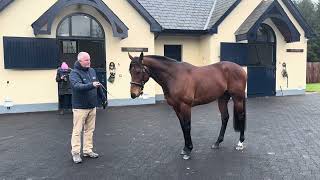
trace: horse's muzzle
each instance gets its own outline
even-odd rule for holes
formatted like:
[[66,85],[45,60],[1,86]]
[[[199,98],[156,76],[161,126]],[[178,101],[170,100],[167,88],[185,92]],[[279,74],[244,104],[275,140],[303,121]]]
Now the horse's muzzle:
[[136,94],[135,93],[131,93],[131,98],[134,99],[140,96],[141,95],[143,95],[143,90],[141,90],[140,93]]
[[131,93],[131,98],[134,99],[137,97],[139,96],[133,93]]

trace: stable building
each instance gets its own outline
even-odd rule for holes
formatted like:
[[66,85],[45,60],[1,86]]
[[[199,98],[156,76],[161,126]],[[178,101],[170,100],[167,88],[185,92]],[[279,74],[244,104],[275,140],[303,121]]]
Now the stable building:
[[305,21],[291,0],[175,0],[119,0],[115,1],[99,0],[36,0],[32,1],[0,0],[0,113],[32,112],[58,110],[58,92],[55,76],[57,68],[64,60],[72,67],[77,57],[78,52],[86,51],[91,55],[92,67],[96,69],[100,82],[106,86],[109,92],[108,97],[110,106],[120,106],[146,104],[153,104],[163,99],[162,89],[151,79],[144,88],[145,95],[133,101],[130,97],[130,83],[131,77],[128,70],[130,62],[127,54],[138,55],[142,50],[146,54],[163,55],[198,66],[202,66],[222,61],[232,61],[242,66],[248,72],[247,97],[268,96],[279,96],[305,94],[306,84],[307,40],[315,34]]

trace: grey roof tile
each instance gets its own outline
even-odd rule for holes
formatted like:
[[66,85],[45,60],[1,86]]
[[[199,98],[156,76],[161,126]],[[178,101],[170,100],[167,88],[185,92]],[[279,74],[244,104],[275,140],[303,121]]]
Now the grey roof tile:
[[212,27],[225,13],[237,0],[215,0],[217,1],[214,8],[212,15],[209,22],[208,27]]
[[0,0],[0,12],[8,6],[9,4],[13,2],[13,0]]
[[[159,24],[165,29],[195,30],[204,30],[206,25],[210,25],[205,29],[210,29],[212,25],[218,21],[222,16],[237,0],[182,0],[137,0]],[[213,11],[211,11],[214,5],[215,5]]]

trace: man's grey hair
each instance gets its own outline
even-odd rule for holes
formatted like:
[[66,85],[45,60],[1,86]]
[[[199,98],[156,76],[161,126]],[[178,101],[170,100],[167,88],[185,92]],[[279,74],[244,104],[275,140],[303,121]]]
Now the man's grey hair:
[[83,59],[83,56],[90,55],[86,52],[80,52],[77,57],[78,62],[79,61]]

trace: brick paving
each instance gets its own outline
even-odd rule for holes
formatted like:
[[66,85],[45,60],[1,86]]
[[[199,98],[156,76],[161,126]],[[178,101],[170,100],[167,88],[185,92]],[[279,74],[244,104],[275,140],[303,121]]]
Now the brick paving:
[[[97,159],[84,159],[84,163],[76,165],[71,161],[70,150],[70,139],[72,124],[72,115],[68,114],[61,116],[54,112],[0,115],[0,180],[15,179],[26,179],[30,180],[45,179],[150,179],[245,179],[289,179],[320,179],[320,94],[311,94],[302,96],[258,98],[248,99],[247,112],[246,150],[237,152],[234,148],[240,135],[232,130],[232,112],[224,140],[219,150],[213,150],[209,147],[216,141],[221,125],[217,102],[202,106],[194,107],[192,111],[192,135],[194,147],[191,160],[186,161],[182,159],[179,153],[184,143],[181,129],[177,118],[173,110],[165,103],[144,106],[116,107],[98,111],[95,135],[95,149],[101,156]],[[232,102],[228,110],[232,111]]]

